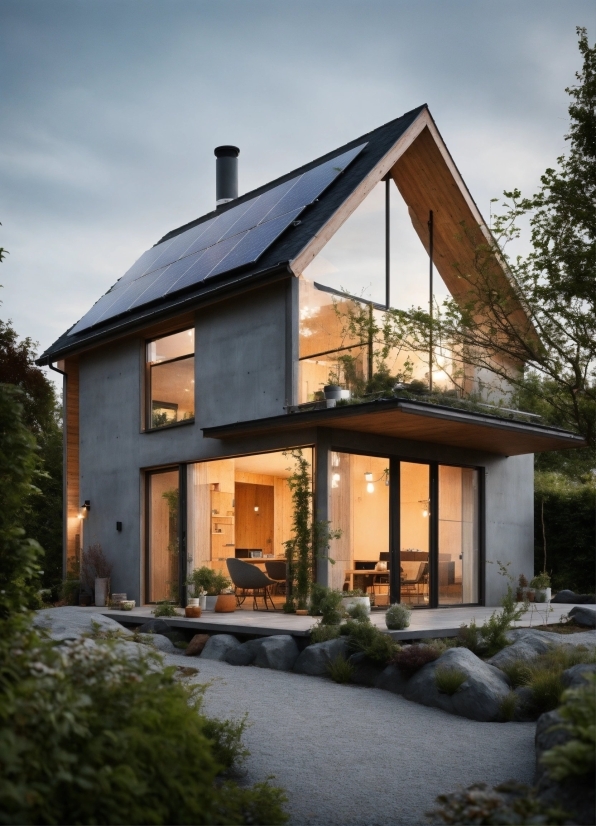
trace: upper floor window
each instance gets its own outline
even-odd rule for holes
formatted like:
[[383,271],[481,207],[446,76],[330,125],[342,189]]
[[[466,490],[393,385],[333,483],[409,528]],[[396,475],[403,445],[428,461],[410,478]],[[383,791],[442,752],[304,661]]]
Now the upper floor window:
[[148,418],[147,425],[148,429],[161,428],[175,423],[194,419],[194,328],[149,341],[146,353],[148,385]]

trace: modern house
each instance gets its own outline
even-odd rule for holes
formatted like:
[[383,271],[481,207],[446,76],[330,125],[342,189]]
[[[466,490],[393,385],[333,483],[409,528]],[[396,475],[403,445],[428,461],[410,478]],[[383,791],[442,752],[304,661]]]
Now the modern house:
[[[469,266],[477,242],[490,234],[425,105],[273,181],[238,198],[236,147],[217,148],[217,206],[214,211],[168,233],[142,256],[83,318],[49,348],[37,362],[64,372],[65,424],[65,568],[77,563],[82,548],[98,541],[114,564],[112,587],[143,604],[180,595],[187,572],[203,564],[224,569],[227,557],[281,556],[291,532],[292,503],[287,481],[293,459],[286,452],[300,447],[311,464],[317,516],[343,532],[329,550],[335,564],[319,560],[316,579],[335,587],[361,585],[377,596],[377,603],[401,600],[427,607],[498,603],[505,586],[494,562],[511,563],[511,573],[533,573],[533,453],[582,445],[580,437],[501,410],[508,396],[485,375],[466,370],[460,380],[486,402],[481,410],[406,392],[414,379],[458,394],[448,369],[455,357],[445,346],[431,364],[421,352],[380,352],[348,322],[361,309],[380,319],[390,296],[375,302],[360,295],[360,287],[400,283],[404,295],[428,307],[429,267],[402,282],[391,269],[400,249],[390,243],[399,205],[431,258],[436,275],[456,300],[461,293],[454,265]],[[323,400],[322,388],[332,383],[360,394],[359,404]],[[383,371],[401,381],[390,395],[369,392],[375,374]],[[388,563],[384,578],[371,572],[378,561]],[[498,261],[503,280],[510,276]]]

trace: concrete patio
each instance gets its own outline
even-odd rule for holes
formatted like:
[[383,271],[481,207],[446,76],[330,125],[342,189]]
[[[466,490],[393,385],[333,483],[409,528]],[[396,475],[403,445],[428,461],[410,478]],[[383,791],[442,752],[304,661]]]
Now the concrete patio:
[[[320,618],[285,614],[280,611],[258,611],[239,609],[232,613],[204,612],[200,619],[190,619],[183,616],[165,618],[170,626],[210,633],[225,633],[261,636],[288,634],[298,637],[306,637],[312,627]],[[480,625],[498,608],[473,606],[432,609],[413,609],[409,626],[406,630],[390,632],[393,638],[400,639],[413,639],[455,636],[462,624],[468,624],[474,621]],[[535,604],[534,608],[524,615],[517,626],[525,627],[556,623],[572,609],[574,605],[556,604],[550,606],[552,610],[547,612],[548,604]],[[139,625],[153,618],[154,606],[147,605],[127,611],[93,607],[80,609],[87,611],[100,612],[121,623],[132,626]],[[382,630],[386,630],[384,610],[371,612],[371,621]]]

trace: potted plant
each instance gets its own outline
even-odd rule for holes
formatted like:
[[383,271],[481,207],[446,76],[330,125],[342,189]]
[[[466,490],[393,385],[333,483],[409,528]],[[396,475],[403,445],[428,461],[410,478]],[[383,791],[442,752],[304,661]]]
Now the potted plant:
[[215,610],[215,606],[217,601],[218,596],[225,592],[231,585],[231,581],[222,573],[206,566],[194,570],[187,580],[187,585],[192,586],[194,591],[195,596],[205,596],[205,606],[204,610],[211,611]]
[[518,585],[516,593],[516,601],[520,602],[524,601],[526,594],[526,590],[528,586],[528,581],[523,573],[519,575],[518,581]]
[[342,592],[342,605],[345,611],[346,611],[355,605],[363,605],[366,611],[370,614],[371,606],[370,597],[357,588],[356,590]]
[[236,611],[236,597],[233,589],[228,587],[220,592],[216,599],[214,611],[220,613],[228,613]]
[[84,584],[93,588],[95,597],[95,605],[99,607],[105,607],[109,598],[110,590],[110,583],[113,567],[112,563],[107,559],[99,542],[89,546],[87,552],[84,552],[81,567],[81,578]]
[[530,588],[534,589],[535,595],[535,601],[542,602],[550,602],[551,598],[551,583],[550,576],[544,571],[536,576],[530,581]]

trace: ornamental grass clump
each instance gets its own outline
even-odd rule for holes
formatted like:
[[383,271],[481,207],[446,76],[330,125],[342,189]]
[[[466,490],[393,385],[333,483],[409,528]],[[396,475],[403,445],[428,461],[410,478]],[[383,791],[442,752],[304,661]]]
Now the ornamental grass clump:
[[354,672],[354,667],[343,655],[339,654],[327,665],[327,668],[329,675],[334,682],[344,684],[350,683]]
[[413,644],[405,646],[400,650],[396,652],[391,661],[392,664],[396,665],[406,678],[410,678],[425,665],[438,659],[442,652],[436,647],[424,644]]
[[312,627],[310,631],[310,644],[315,644],[325,642],[329,640],[338,638],[340,635],[340,625],[325,625],[321,623],[318,623]]
[[365,653],[368,658],[378,665],[385,666],[399,649],[399,645],[393,641],[390,636],[380,631],[369,621],[363,622],[350,619],[340,626],[340,633],[348,638],[348,645],[351,651]]
[[459,669],[437,666],[434,673],[435,682],[439,691],[450,696],[455,694],[466,680],[467,678],[466,674]]

